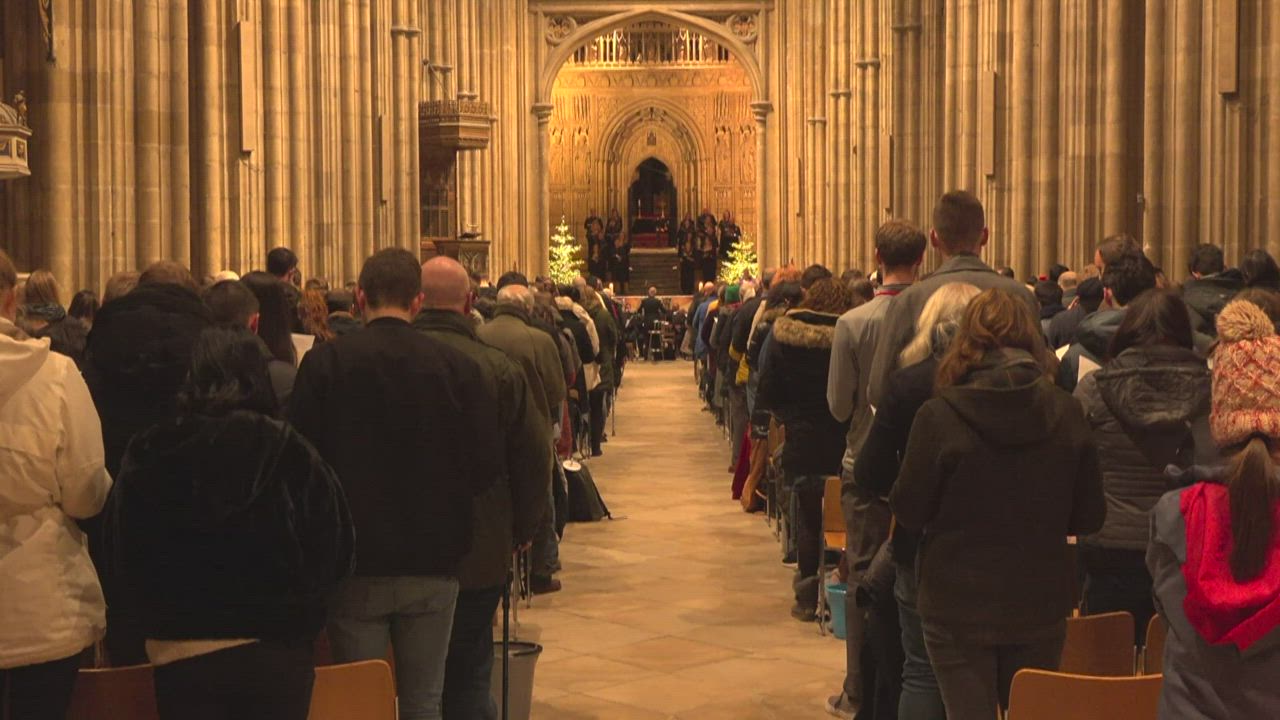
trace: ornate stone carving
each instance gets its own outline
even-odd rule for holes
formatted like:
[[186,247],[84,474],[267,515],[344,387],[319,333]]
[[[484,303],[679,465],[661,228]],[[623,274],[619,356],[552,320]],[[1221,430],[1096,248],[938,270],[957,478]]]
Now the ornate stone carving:
[[577,22],[572,16],[558,15],[548,17],[545,35],[547,41],[553,45],[558,45],[575,32],[578,26]]
[[755,13],[743,12],[732,15],[727,19],[726,24],[734,35],[746,43],[754,43],[758,36],[758,21]]
[[32,133],[26,118],[27,107],[24,94],[20,92],[15,96],[13,107],[0,101],[0,180],[22,177],[30,175],[27,153],[27,143]]

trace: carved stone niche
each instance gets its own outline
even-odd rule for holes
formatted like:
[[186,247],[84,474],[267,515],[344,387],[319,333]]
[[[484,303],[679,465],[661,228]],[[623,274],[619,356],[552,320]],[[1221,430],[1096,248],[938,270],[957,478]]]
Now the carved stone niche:
[[29,176],[28,140],[33,132],[26,122],[26,102],[20,92],[14,100],[15,107],[0,102],[0,180],[5,180]]
[[487,278],[489,274],[488,262],[491,241],[482,239],[477,233],[463,233],[456,239],[446,240],[438,239],[434,241],[435,254],[450,257],[456,260],[470,273],[483,278]]

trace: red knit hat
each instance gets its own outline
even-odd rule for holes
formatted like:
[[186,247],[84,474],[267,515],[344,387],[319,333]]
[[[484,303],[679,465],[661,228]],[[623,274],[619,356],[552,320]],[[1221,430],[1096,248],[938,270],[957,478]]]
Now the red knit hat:
[[1215,443],[1221,448],[1234,446],[1257,434],[1280,440],[1280,337],[1276,333],[1274,324],[1261,308],[1249,302],[1237,300],[1226,305],[1217,318],[1219,343],[1213,352],[1211,432]]

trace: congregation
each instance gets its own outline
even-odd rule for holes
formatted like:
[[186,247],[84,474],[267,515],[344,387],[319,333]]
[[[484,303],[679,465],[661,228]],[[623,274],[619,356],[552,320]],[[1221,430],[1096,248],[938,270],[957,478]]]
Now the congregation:
[[[307,718],[319,637],[337,662],[393,657],[400,718],[492,718],[493,619],[511,583],[514,558],[528,557],[533,594],[556,592],[566,496],[562,459],[603,454],[609,412],[633,348],[658,324],[684,332],[674,344],[694,359],[700,397],[727,433],[733,498],[778,522],[784,562],[795,565],[793,618],[825,624],[839,611],[846,641],[846,681],[823,705],[840,718],[986,720],[1005,707],[1020,669],[1058,669],[1072,614],[1130,613],[1140,646],[1152,617],[1167,625],[1160,717],[1266,718],[1280,700],[1269,679],[1278,667],[1280,544],[1276,536],[1280,449],[1280,268],[1263,249],[1228,269],[1222,250],[1207,243],[1192,250],[1186,282],[1174,286],[1129,235],[1103,238],[1089,264],[1021,282],[982,261],[989,230],[980,200],[957,190],[938,200],[929,232],[893,219],[875,232],[875,271],[785,266],[727,283],[703,283],[687,309],[669,307],[651,287],[632,317],[593,273],[565,285],[508,271],[491,286],[445,256],[423,262],[405,249],[381,249],[342,287],[303,277],[293,251],[273,249],[263,270],[196,280],[183,265],[165,260],[74,295],[67,306],[51,274],[37,269],[25,277],[0,253],[0,717],[64,718],[81,666],[152,664],[161,718]],[[834,549],[823,530],[833,477],[846,536]],[[841,609],[826,597],[829,578],[848,587]],[[931,246],[937,268],[921,273]]]
[[560,590],[558,546],[566,505],[562,457],[601,455],[609,393],[621,382],[618,304],[583,278],[562,287],[512,271],[484,288],[455,260],[440,256],[423,263],[405,249],[384,249],[366,259],[357,281],[332,289],[322,278],[302,282],[295,253],[279,247],[267,256],[266,269],[239,276],[229,271],[200,283],[179,263],[166,261],[110,278],[99,305],[96,292],[79,291],[66,309],[52,275],[39,269],[23,278],[0,250],[0,717],[64,718],[81,667],[154,666],[155,705],[162,718],[307,718],[320,648],[337,663],[393,658],[400,718],[497,718],[491,691],[494,615],[512,581],[513,557],[528,565],[527,592],[541,594]]
[[[876,271],[834,273],[821,265],[769,269],[760,278],[700,286],[689,311],[699,396],[729,437],[733,497],[749,512],[766,510],[778,529],[784,562],[795,566],[793,618],[843,627],[847,652],[845,685],[822,703],[831,715],[862,720],[986,720],[1009,706],[1014,676],[1022,669],[1058,670],[1070,616],[1128,613],[1140,648],[1149,624],[1166,628],[1160,718],[1263,718],[1280,704],[1270,678],[1279,668],[1280,540],[1276,539],[1280,449],[1280,270],[1266,250],[1254,250],[1228,269],[1221,248],[1205,243],[1190,252],[1185,283],[1173,285],[1130,235],[1107,236],[1079,272],[1060,264],[1025,283],[981,260],[988,233],[983,206],[973,194],[959,190],[940,197],[927,233],[901,220],[886,221],[874,235]],[[832,501],[831,478],[844,530],[842,544],[824,539],[824,504]],[[827,587],[845,587],[842,618],[832,618]],[[936,255],[936,270],[921,273],[929,246]]]

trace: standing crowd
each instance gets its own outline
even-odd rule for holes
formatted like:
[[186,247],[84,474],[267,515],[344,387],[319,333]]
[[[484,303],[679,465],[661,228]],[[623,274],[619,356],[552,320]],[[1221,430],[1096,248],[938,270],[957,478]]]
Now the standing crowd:
[[458,262],[441,256],[422,264],[407,250],[383,249],[365,261],[358,280],[336,289],[319,278],[302,283],[296,255],[277,247],[261,272],[224,272],[199,284],[182,264],[163,262],[109,279],[103,297],[81,290],[65,309],[54,277],[38,269],[21,281],[10,258],[0,250],[0,718],[65,718],[80,667],[152,664],[157,706],[163,719],[263,718],[304,720],[309,712],[319,636],[338,663],[393,657],[401,718],[495,718],[490,689],[494,613],[511,582],[513,558],[529,552],[532,593],[555,592],[566,483],[558,458],[601,453],[609,398],[621,382],[618,306],[584,279],[563,288],[513,272],[482,289]]
[[[1280,671],[1280,363],[1280,269],[1266,250],[1254,250],[1228,269],[1221,249],[1208,243],[1193,248],[1184,284],[1172,285],[1129,235],[1107,237],[1079,273],[1061,265],[1023,284],[980,258],[988,236],[982,204],[969,192],[954,191],[939,199],[928,234],[904,221],[888,220],[874,235],[876,271],[834,274],[822,265],[777,268],[732,284],[704,284],[692,300],[690,319],[700,396],[729,435],[734,497],[750,512],[768,507],[780,522],[784,562],[795,565],[793,618],[824,622],[822,568],[837,565],[823,536],[823,501],[839,503],[847,535],[835,575],[845,580],[846,682],[824,705],[833,716],[864,719],[987,720],[1008,704],[1013,676],[1023,668],[1056,670],[1063,653],[1068,616],[1126,611],[1134,617],[1138,646],[1153,615],[1167,626],[1160,717],[1262,718],[1280,708],[1280,694],[1268,679]],[[933,272],[922,274],[929,246],[936,257]]]

